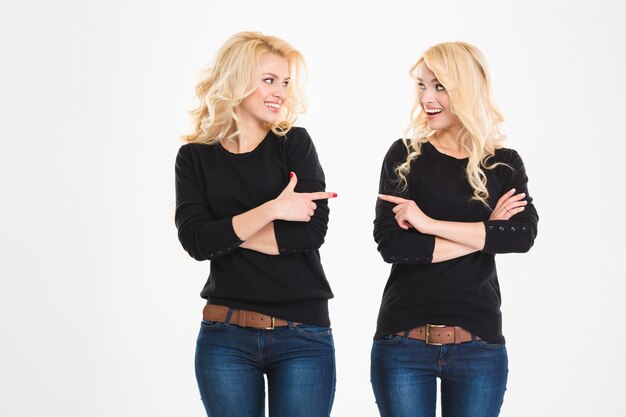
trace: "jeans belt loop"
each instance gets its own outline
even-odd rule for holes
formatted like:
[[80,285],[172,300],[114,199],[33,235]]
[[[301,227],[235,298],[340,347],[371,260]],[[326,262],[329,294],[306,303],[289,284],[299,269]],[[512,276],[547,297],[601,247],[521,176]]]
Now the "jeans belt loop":
[[234,310],[233,308],[229,308],[229,309],[224,322],[225,325],[229,325],[233,314]]

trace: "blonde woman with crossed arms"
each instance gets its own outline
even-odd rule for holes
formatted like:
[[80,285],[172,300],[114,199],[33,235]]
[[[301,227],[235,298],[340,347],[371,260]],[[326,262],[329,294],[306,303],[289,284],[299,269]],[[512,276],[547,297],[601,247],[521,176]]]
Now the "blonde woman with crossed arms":
[[508,373],[508,361],[501,323],[501,298],[494,254],[529,251],[537,233],[538,216],[528,191],[528,180],[522,159],[516,151],[503,147],[499,126],[503,119],[492,100],[489,72],[483,55],[476,47],[462,42],[435,44],[410,68],[418,89],[409,129],[410,139],[393,142],[384,160],[380,182],[380,195],[376,205],[374,236],[383,259],[393,265],[383,295],[371,358],[372,384],[380,413],[384,417],[435,416],[437,378],[441,379],[441,408],[444,417],[497,416],[502,405]]

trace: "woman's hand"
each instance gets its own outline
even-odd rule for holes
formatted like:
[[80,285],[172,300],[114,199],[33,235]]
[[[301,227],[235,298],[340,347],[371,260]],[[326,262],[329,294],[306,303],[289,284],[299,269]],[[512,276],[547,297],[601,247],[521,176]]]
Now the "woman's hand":
[[379,194],[379,199],[395,204],[396,204],[392,211],[394,212],[396,221],[400,227],[406,230],[412,227],[421,233],[432,234],[431,229],[435,221],[435,220],[424,214],[414,201],[394,196]]
[[496,205],[489,218],[489,220],[509,220],[514,215],[523,211],[528,202],[522,199],[526,197],[525,193],[514,194],[516,189],[512,189],[501,196]]
[[317,206],[314,201],[322,199],[328,199],[337,197],[337,193],[326,192],[298,193],[294,191],[297,183],[297,177],[295,173],[290,173],[291,178],[288,184],[278,197],[273,201],[275,209],[275,215],[276,219],[290,221],[301,221],[306,222],[310,221]]

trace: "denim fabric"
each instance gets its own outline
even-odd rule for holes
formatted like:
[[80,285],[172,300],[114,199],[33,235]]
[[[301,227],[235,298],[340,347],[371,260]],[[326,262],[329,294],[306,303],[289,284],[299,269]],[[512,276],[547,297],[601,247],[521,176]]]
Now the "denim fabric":
[[374,341],[371,356],[371,381],[381,417],[435,417],[437,394],[437,378],[441,378],[441,408],[443,417],[487,417],[498,416],[503,400],[508,374],[508,359],[505,345],[488,343],[480,340],[454,345],[433,346],[421,341],[396,335],[391,335]]
[[267,330],[241,327],[234,325],[203,320],[197,341],[195,364],[197,379],[203,403],[209,417],[263,417],[265,413],[265,390],[263,374],[267,374],[269,417],[328,417],[333,403],[335,388],[335,362],[333,336],[329,327],[310,325],[293,325]]

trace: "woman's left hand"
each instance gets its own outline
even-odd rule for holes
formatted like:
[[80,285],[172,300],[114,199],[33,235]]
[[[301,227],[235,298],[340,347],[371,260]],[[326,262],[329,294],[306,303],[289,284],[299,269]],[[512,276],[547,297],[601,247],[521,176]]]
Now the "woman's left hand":
[[392,203],[397,205],[393,209],[397,223],[403,229],[407,230],[412,227],[421,233],[432,234],[430,230],[435,220],[426,215],[418,206],[414,201],[395,196],[379,194],[379,199]]
[[516,214],[522,212],[527,204],[527,201],[523,199],[527,196],[523,193],[515,194],[516,189],[511,189],[500,197],[488,220],[508,220]]

